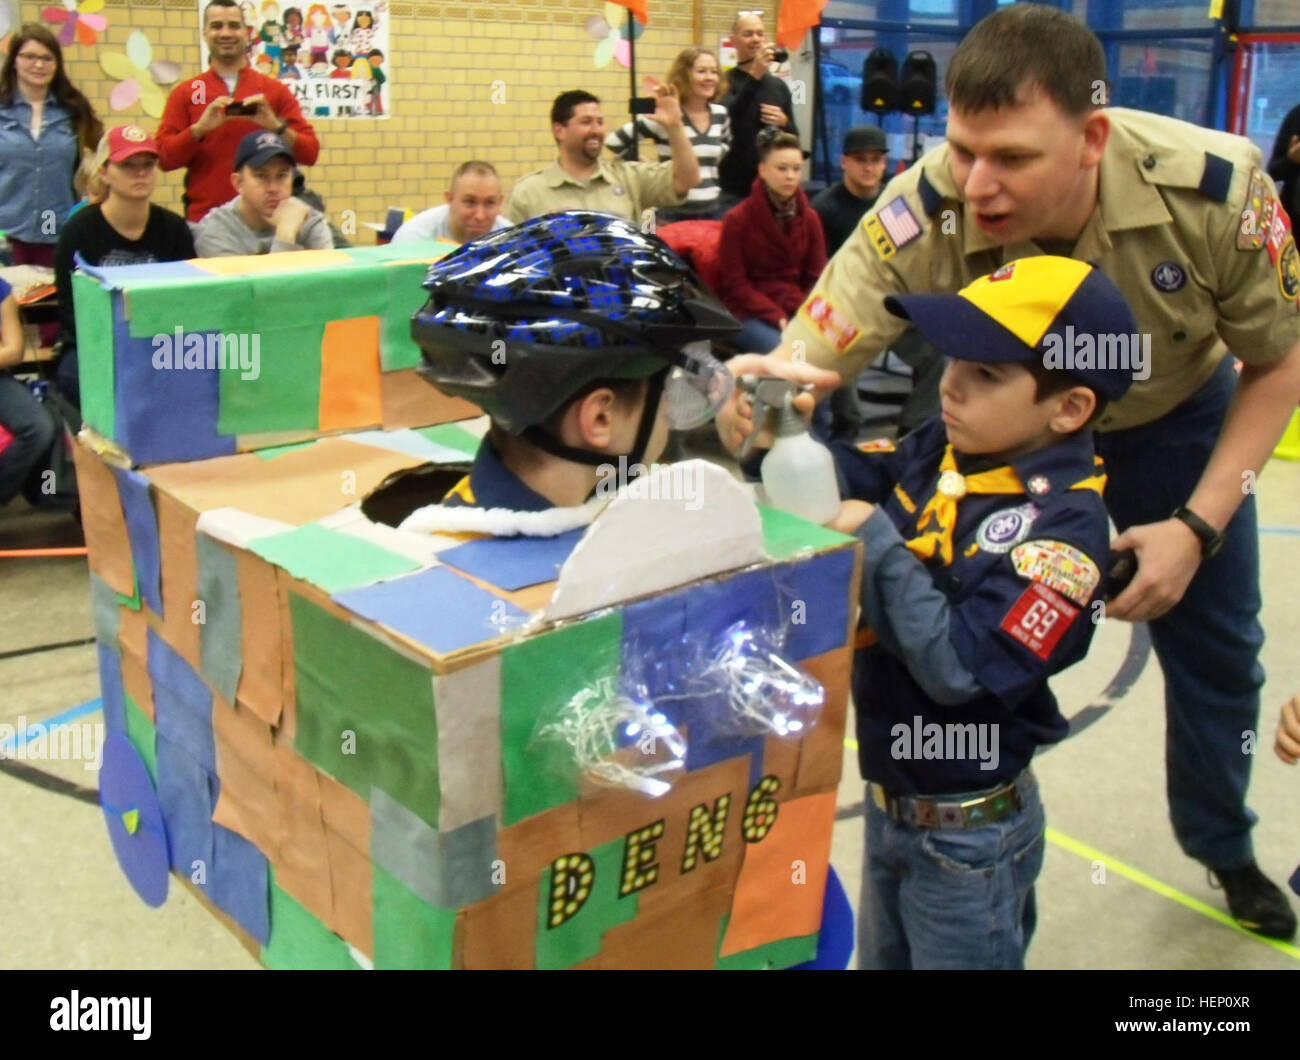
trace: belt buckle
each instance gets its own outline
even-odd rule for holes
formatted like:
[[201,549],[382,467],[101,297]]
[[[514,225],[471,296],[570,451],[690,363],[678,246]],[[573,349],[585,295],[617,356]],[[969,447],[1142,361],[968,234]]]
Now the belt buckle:
[[873,802],[879,810],[888,814],[888,801],[883,786],[871,781],[869,787]]
[[917,798],[913,801],[916,826],[924,828],[940,828],[939,815],[937,805],[933,800]]
[[965,801],[959,804],[962,827],[978,827],[989,823],[995,818],[991,817],[989,806],[991,796],[985,795],[977,798]]

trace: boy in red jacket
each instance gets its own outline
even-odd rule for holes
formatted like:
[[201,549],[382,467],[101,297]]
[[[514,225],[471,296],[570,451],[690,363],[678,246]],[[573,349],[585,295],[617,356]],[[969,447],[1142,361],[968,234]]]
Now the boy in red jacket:
[[733,341],[747,351],[766,353],[778,346],[781,332],[808,295],[827,262],[821,222],[800,186],[803,157],[798,137],[772,129],[760,134],[758,175],[748,197],[724,216],[719,250],[721,274],[718,294],[727,308],[744,326]]

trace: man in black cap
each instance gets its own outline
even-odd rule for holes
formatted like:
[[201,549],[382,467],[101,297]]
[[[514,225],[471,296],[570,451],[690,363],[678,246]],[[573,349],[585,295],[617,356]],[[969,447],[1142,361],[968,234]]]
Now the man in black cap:
[[883,185],[887,156],[887,146],[884,132],[877,126],[860,126],[849,129],[845,136],[840,162],[843,173],[842,179],[824,190],[813,199],[811,205],[821,218],[828,257],[836,252],[875,202]]
[[233,200],[211,210],[197,226],[195,244],[199,257],[263,254],[304,249],[328,249],[333,247],[333,239],[324,215],[292,195],[295,161],[290,147],[282,137],[273,131],[259,130],[244,136],[236,151],[231,179],[237,195]]

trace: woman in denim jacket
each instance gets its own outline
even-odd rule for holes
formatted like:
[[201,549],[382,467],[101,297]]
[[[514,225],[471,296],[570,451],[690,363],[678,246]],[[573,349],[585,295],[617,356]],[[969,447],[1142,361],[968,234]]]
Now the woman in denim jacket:
[[9,238],[14,263],[52,266],[54,249],[61,227],[80,196],[74,185],[84,153],[93,152],[104,130],[88,99],[70,83],[65,72],[60,45],[52,33],[42,25],[29,22],[10,39],[0,77],[0,228]]

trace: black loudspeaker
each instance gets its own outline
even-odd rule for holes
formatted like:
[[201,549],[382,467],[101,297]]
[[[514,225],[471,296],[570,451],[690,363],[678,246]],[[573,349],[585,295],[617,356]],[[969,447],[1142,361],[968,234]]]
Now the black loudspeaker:
[[863,111],[882,115],[898,109],[898,96],[899,92],[897,60],[890,50],[878,47],[869,53],[864,61],[862,72],[861,107]]
[[935,61],[930,53],[918,50],[909,53],[904,62],[900,77],[898,109],[904,113],[916,116],[930,115],[935,111],[937,74]]

